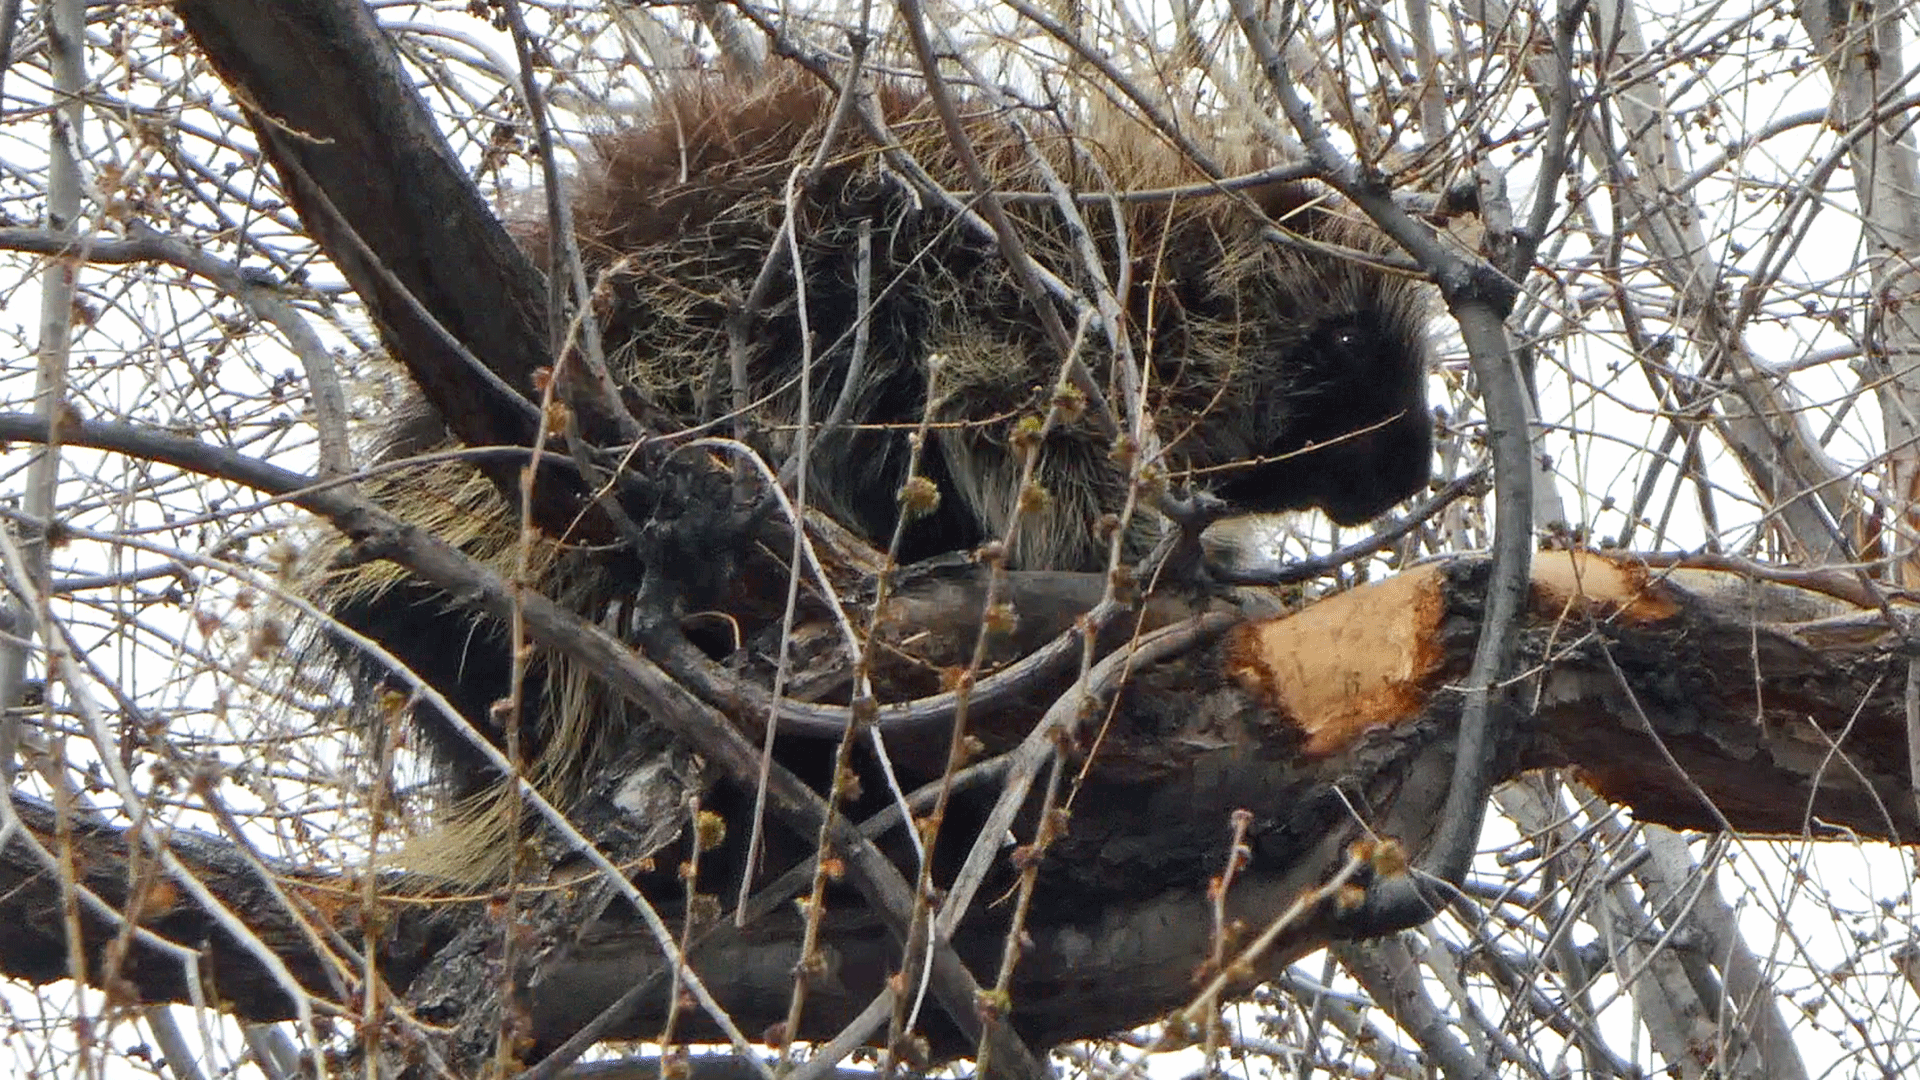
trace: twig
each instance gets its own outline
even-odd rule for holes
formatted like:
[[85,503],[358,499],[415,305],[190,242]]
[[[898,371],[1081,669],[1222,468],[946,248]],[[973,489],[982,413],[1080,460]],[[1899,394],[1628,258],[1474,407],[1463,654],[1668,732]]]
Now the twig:
[[1084,396],[1086,415],[1098,432],[1111,443],[1121,431],[1102,391],[1078,356],[1075,341],[1041,286],[1036,267],[1012,223],[974,149],[945,80],[941,77],[919,0],[898,0],[897,4],[925,80],[927,92],[945,127],[950,146],[978,195],[975,201],[991,227],[1001,252],[1049,340],[1067,368],[1068,381]]
[[53,231],[33,228],[0,228],[0,249],[82,259],[89,264],[164,263],[198,276],[241,303],[252,314],[271,323],[301,362],[314,408],[314,424],[319,443],[322,474],[351,471],[346,396],[330,353],[297,309],[282,296],[284,289],[265,274],[212,256],[178,238],[161,233],[136,218],[127,222],[127,239],[89,238],[82,247],[73,238]]
[[[534,41],[526,26],[519,0],[501,0],[501,8],[513,36],[519,68],[520,88],[535,133],[544,186],[549,224],[549,330],[553,341],[552,356],[556,372],[564,370],[560,361],[568,355],[565,339],[577,325],[582,345],[578,362],[584,363],[589,382],[584,388],[594,393],[592,416],[597,420],[611,420],[622,441],[636,442],[644,433],[622,398],[623,387],[615,382],[607,368],[600,330],[572,222],[571,209],[554,155],[553,137],[543,94],[535,77]],[[588,403],[580,394],[567,393],[566,398],[576,409]],[[569,317],[566,291],[571,286],[573,309]],[[565,379],[562,384],[571,388],[577,380]],[[637,390],[629,384],[627,393]]]
[[1483,492],[1488,478],[1486,470],[1476,470],[1453,480],[1410,513],[1365,539],[1323,555],[1292,562],[1272,569],[1217,568],[1210,570],[1211,575],[1226,584],[1252,586],[1273,586],[1289,584],[1324,576],[1391,546],[1463,497]]

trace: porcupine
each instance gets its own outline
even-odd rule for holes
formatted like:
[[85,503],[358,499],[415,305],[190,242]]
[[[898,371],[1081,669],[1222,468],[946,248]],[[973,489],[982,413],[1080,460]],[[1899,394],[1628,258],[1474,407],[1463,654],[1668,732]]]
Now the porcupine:
[[[1012,430],[1045,410],[1062,361],[993,240],[908,182],[856,118],[841,126],[823,166],[788,196],[790,176],[814,155],[837,95],[809,77],[788,73],[754,83],[694,76],[662,95],[642,121],[601,136],[568,195],[609,367],[657,410],[690,426],[730,420],[729,333],[790,212],[802,270],[797,289],[787,253],[773,253],[776,288],[748,333],[748,427],[776,468],[791,454],[799,417],[802,297],[812,344],[810,500],[883,549],[897,524],[911,432],[926,413],[934,424],[920,467],[941,492],[936,507],[906,523],[900,561],[968,550],[1006,534],[1022,474]],[[1341,525],[1363,522],[1424,487],[1430,470],[1432,420],[1426,404],[1428,293],[1420,282],[1334,248],[1384,253],[1388,243],[1352,211],[1309,184],[1270,182],[1245,189],[1249,202],[1202,189],[1174,198],[1083,202],[1082,215],[1111,280],[1126,281],[1122,316],[1170,475],[1189,473],[1237,512],[1318,508]],[[498,732],[487,711],[507,691],[504,628],[452,614],[447,602],[388,568],[360,565],[335,574],[322,596],[345,623],[381,639],[485,732]],[[1196,169],[1142,126],[1090,125],[1072,134],[1033,111],[1017,126],[991,107],[963,98],[969,140],[1001,190],[1046,190],[1031,160],[1036,152],[1070,189],[1098,193],[1194,184]],[[1109,561],[1100,521],[1119,509],[1128,487],[1126,458],[1085,422],[1058,425],[1043,442],[1035,476],[1047,498],[1024,513],[1007,561],[1025,569],[1099,570]],[[538,657],[529,678],[525,754],[537,781],[566,795],[634,711],[556,658]],[[447,464],[370,487],[399,511],[486,562],[507,566],[519,541],[515,515],[477,472]],[[969,184],[925,93],[898,83],[881,83],[874,100],[899,150],[963,200]],[[538,538],[530,570],[549,595],[592,619],[603,619],[633,597],[587,556]],[[1087,284],[1065,216],[1045,199],[1017,199],[1008,208],[1034,261],[1072,284]],[[428,719],[424,731],[457,795],[482,794],[494,775],[459,738]],[[384,456],[398,458],[430,446],[438,423],[417,406],[392,422]],[[1083,336],[1079,354],[1113,402],[1113,352],[1095,327]],[[1151,538],[1155,515],[1143,509],[1127,539],[1130,554]],[[530,252],[546,254],[540,227],[522,226]],[[820,430],[837,406],[849,422]],[[866,326],[857,327],[865,266]]]

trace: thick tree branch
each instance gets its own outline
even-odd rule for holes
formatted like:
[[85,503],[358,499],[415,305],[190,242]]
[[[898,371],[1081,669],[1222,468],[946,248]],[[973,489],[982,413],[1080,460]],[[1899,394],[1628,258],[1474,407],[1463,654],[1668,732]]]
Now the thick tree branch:
[[[195,42],[247,111],[262,151],[273,162],[289,198],[309,230],[367,305],[391,353],[407,368],[457,438],[467,446],[533,445],[537,421],[533,371],[552,362],[543,279],[485,203],[446,143],[367,6],[359,0],[183,0],[175,7]],[[558,535],[577,515],[580,490],[567,474],[548,473],[537,487],[536,517]],[[517,469],[483,466],[511,505],[518,505]]]
[[[71,823],[74,864],[82,870],[80,884],[148,932],[199,952],[203,996],[244,1021],[274,1021],[294,1018],[295,1010],[281,983],[190,898],[163,878],[129,876],[129,860],[138,860],[123,829],[78,820]],[[178,860],[232,910],[243,913],[253,934],[271,947],[301,984],[323,1001],[334,998],[332,973],[340,961],[316,955],[309,946],[319,936],[361,945],[369,914],[360,907],[361,885],[351,876],[293,867],[276,868],[279,887],[300,900],[317,923],[318,935],[300,927],[271,893],[252,862],[222,837],[177,831],[167,845]],[[70,975],[60,882],[17,836],[0,849],[0,969],[9,977],[36,984],[60,980]],[[137,934],[116,958],[122,926],[82,907],[86,970],[94,981],[139,1002],[192,1002],[196,991],[178,953],[149,945]],[[417,904],[395,904],[380,912],[379,967],[391,986],[404,987],[475,911]],[[47,848],[57,845],[55,808],[22,794],[12,799],[22,827]],[[129,890],[130,879],[142,882],[139,890]]]

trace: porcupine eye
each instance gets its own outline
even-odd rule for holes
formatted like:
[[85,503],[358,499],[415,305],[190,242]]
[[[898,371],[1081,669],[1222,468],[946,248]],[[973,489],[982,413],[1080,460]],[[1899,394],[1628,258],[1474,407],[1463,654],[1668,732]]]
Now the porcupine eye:
[[1274,438],[1263,457],[1287,456],[1282,460],[1234,473],[1216,492],[1241,510],[1264,511],[1317,508],[1342,525],[1362,523],[1424,488],[1430,475],[1431,425],[1426,399],[1423,343],[1394,334],[1391,322],[1374,312],[1363,311],[1324,320],[1282,359],[1285,385]]
[[1314,385],[1300,386],[1305,392],[1344,395],[1359,390],[1365,398],[1374,399],[1382,413],[1398,410],[1398,405],[1417,392],[1424,401],[1424,376],[1417,351],[1391,338],[1380,317],[1371,313],[1359,313],[1323,321],[1298,354],[1303,367],[1311,367]]

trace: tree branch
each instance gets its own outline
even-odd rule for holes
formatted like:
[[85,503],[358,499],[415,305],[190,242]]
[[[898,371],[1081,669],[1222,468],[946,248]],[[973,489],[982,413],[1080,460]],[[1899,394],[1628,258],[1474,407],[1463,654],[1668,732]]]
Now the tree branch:
[[[1134,669],[1096,745],[1075,742],[1070,753],[1092,756],[1069,830],[1051,848],[1026,928],[1033,943],[1012,983],[1012,1027],[1037,1045],[1134,1026],[1181,1004],[1188,975],[1211,954],[1214,904],[1205,882],[1225,858],[1230,814],[1253,808],[1252,862],[1226,899],[1229,917],[1260,924],[1343,865],[1348,841],[1369,832],[1398,839],[1416,855],[1431,845],[1452,772],[1451,735],[1461,721],[1460,684],[1471,667],[1490,568],[1483,557],[1435,562],[1276,620],[1241,622],[1220,641]],[[1906,840],[1920,836],[1920,811],[1905,797],[1904,652],[1884,616],[1793,585],[1698,569],[1657,574],[1627,559],[1552,552],[1536,560],[1518,644],[1529,682],[1515,689],[1531,720],[1495,749],[1493,780],[1538,767],[1577,767],[1603,795],[1629,804],[1640,819],[1683,827]],[[129,452],[251,484],[328,514],[353,537],[483,611],[505,610],[506,590],[452,551],[339,491],[214,446],[126,425],[74,421],[62,430],[65,445]],[[849,821],[831,837],[871,907],[843,909],[830,926],[836,992],[813,994],[803,1038],[831,1034],[867,1004],[892,974],[894,939],[910,906],[900,874]],[[731,723],[622,644],[535,595],[522,598],[531,637],[602,671],[611,686],[743,779],[756,775],[758,754]],[[529,1007],[538,1037],[557,1042],[663,963],[657,945],[616,908],[594,930],[595,948],[568,953],[539,979]],[[780,1014],[758,1011],[767,980],[788,981],[798,918],[777,913],[742,936],[718,934],[691,957],[722,1003],[749,1029]],[[973,993],[960,962],[992,962],[1001,936],[991,909],[958,925],[936,973],[950,1008]],[[46,936],[0,948],[0,967],[35,982],[66,975]],[[1277,965],[1354,929],[1330,910],[1302,923],[1270,956]],[[817,822],[825,807],[797,778],[777,768],[770,793],[800,820]],[[38,864],[20,863],[0,916],[29,928],[37,878]],[[143,1000],[181,1000],[179,975],[132,966]],[[0,414],[0,440],[44,439],[34,417]],[[397,987],[423,963],[417,952],[380,958]],[[653,1001],[613,1033],[629,1037],[658,1030]],[[299,951],[306,939],[266,927],[259,936]],[[969,1051],[977,1033],[955,1032],[938,1053]],[[1116,836],[1153,860],[1136,865],[1117,855]],[[227,901],[271,921],[276,908]],[[114,865],[110,846],[89,867]],[[189,924],[178,940],[204,940]]]

